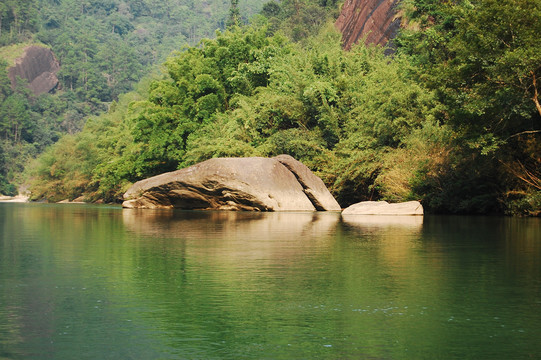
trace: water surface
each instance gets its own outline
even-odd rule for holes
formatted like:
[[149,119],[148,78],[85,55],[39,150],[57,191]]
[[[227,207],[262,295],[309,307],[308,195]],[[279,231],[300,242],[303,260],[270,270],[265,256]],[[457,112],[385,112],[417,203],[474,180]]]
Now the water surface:
[[341,216],[335,213],[268,213],[145,211],[102,206],[23,204],[0,204],[0,359],[522,359],[541,358],[541,219],[470,217],[385,217]]

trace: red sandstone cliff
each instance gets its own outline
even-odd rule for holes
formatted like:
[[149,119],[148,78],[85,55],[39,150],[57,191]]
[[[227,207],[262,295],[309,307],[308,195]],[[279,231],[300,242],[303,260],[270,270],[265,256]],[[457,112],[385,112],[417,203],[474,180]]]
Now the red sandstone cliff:
[[340,15],[336,22],[336,27],[342,32],[343,48],[348,49],[359,40],[366,36],[365,43],[370,44],[386,45],[391,40],[395,37],[400,27],[400,19],[397,15],[397,7],[401,0],[346,0],[344,4]]
[[38,46],[31,46],[26,48],[23,56],[15,61],[15,65],[8,69],[8,75],[14,88],[17,77],[27,80],[30,88],[35,95],[37,95],[48,92],[55,88],[58,84],[58,79],[56,75],[60,68],[59,63],[50,49]]

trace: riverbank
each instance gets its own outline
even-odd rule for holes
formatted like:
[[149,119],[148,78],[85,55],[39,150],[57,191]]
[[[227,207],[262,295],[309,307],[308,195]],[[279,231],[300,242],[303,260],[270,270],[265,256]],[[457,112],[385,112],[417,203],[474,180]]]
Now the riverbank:
[[22,195],[12,196],[6,196],[0,195],[0,202],[15,202],[20,203],[29,202],[29,197],[27,196]]

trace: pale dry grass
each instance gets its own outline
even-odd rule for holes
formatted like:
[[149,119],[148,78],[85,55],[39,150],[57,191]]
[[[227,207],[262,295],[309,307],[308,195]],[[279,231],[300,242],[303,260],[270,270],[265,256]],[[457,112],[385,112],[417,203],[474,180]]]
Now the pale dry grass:
[[30,46],[35,46],[46,47],[45,45],[38,43],[28,42],[24,42],[26,43],[15,44],[7,46],[0,47],[0,59],[5,60],[8,64],[8,68],[14,65],[16,60],[24,55],[25,49]]
[[391,201],[396,201],[419,200],[414,198],[414,193],[412,187],[413,181],[420,171],[423,171],[427,177],[437,179],[439,176],[438,172],[445,168],[449,157],[450,149],[441,143],[435,142],[414,141],[406,148],[396,149],[386,154],[382,170],[375,183],[384,198]]

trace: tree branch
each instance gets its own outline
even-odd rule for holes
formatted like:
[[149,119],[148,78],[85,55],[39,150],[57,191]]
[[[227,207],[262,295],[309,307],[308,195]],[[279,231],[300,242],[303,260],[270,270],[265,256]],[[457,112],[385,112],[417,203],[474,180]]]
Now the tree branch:
[[541,130],[531,130],[529,131],[524,131],[510,136],[505,140],[508,140],[514,137],[517,137],[522,135],[529,134],[541,133]]
[[522,174],[517,170],[500,160],[498,161],[507,168],[510,173],[531,186],[541,191],[541,179],[526,169],[526,167],[519,161],[517,161],[518,167],[522,170]]
[[533,100],[540,115],[541,115],[541,105],[539,101],[539,97],[537,85],[537,81],[534,70],[533,72],[532,70],[531,72],[533,83],[534,91],[534,95],[532,99]]

